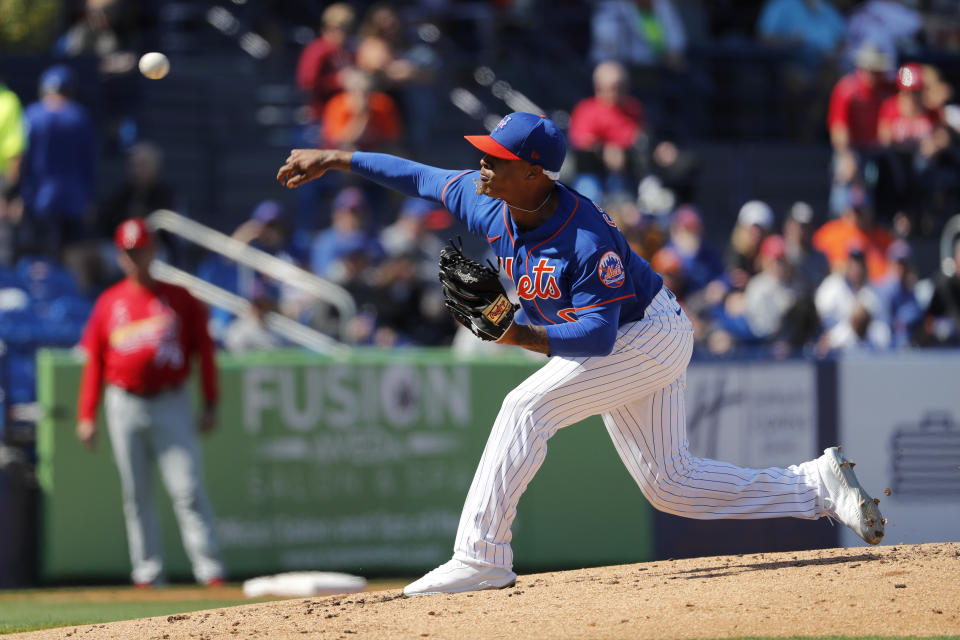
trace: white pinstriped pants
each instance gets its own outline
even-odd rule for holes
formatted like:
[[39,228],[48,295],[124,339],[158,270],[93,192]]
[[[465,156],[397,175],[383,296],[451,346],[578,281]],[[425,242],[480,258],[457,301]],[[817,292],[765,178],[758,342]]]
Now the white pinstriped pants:
[[454,549],[454,559],[498,567],[512,568],[511,527],[521,495],[545,459],[548,439],[559,429],[599,413],[622,460],[648,501],[661,511],[697,519],[796,517],[814,519],[823,514],[819,477],[814,460],[783,468],[749,469],[690,455],[686,436],[684,399],[685,375],[693,347],[693,328],[672,294],[664,287],[649,305],[643,320],[621,327],[613,352],[609,356],[577,358],[555,357],[506,396],[495,422],[463,507]]

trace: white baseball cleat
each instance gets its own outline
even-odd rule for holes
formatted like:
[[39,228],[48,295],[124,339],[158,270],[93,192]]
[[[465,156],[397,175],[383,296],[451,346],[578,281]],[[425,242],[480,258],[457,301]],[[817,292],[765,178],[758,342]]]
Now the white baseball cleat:
[[824,454],[817,459],[817,467],[825,490],[824,503],[828,515],[843,523],[869,544],[878,544],[884,536],[884,526],[886,522],[878,507],[879,499],[871,498],[858,482],[853,470],[854,463],[848,461],[841,456],[839,447],[830,447],[824,450]]
[[403,590],[404,597],[410,597],[491,589],[499,589],[515,586],[517,574],[507,569],[470,564],[456,559],[452,559],[428,573],[418,580],[406,586]]

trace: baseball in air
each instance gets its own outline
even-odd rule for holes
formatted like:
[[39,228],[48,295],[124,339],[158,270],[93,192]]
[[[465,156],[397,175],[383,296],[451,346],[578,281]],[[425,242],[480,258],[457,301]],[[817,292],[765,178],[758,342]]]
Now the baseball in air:
[[141,57],[139,61],[139,71],[146,77],[152,79],[160,79],[166,76],[170,68],[170,64],[168,59],[163,53],[157,52],[148,52]]

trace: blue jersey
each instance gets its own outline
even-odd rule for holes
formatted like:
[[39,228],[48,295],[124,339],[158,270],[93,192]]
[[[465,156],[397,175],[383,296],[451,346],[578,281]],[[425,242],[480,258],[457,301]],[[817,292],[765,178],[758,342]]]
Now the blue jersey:
[[538,228],[523,232],[518,230],[504,201],[477,194],[474,181],[479,179],[479,172],[442,170],[383,154],[354,152],[351,168],[354,172],[402,192],[438,201],[465,223],[471,232],[486,240],[515,285],[526,322],[546,326],[551,343],[551,354],[582,355],[577,349],[554,348],[577,333],[573,327],[562,327],[587,317],[611,319],[614,329],[642,318],[645,308],[662,287],[662,279],[645,260],[633,252],[613,221],[602,209],[580,194],[558,183],[560,199],[556,212]]
[[26,108],[27,147],[22,161],[21,192],[25,207],[32,216],[40,218],[55,216],[78,218],[84,214],[94,196],[96,147],[96,133],[85,109],[76,103],[67,103],[59,110],[51,110],[41,101]]

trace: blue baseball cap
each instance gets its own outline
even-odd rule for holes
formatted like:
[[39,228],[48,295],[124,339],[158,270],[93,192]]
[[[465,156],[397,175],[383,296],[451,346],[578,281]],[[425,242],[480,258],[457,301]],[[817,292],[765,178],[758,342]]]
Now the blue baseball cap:
[[47,93],[55,92],[59,93],[72,90],[75,84],[75,77],[73,72],[70,67],[62,64],[58,64],[46,69],[41,76],[39,82],[40,92]]
[[273,200],[265,200],[257,205],[252,214],[251,218],[263,224],[269,224],[284,218],[284,210],[281,204]]
[[541,167],[546,175],[554,180],[558,179],[560,169],[564,160],[566,149],[566,142],[563,134],[552,120],[545,116],[522,112],[514,112],[501,119],[490,135],[481,135],[465,136],[466,140],[485,153],[498,158],[517,160],[523,160]]

